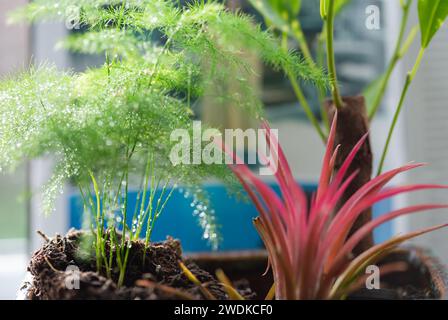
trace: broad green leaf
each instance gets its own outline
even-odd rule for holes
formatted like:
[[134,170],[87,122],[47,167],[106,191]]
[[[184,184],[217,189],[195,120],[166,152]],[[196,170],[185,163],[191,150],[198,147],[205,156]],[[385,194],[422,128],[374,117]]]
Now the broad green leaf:
[[[340,11],[352,0],[333,0],[335,1],[334,14],[335,16],[340,13]],[[321,17],[323,18],[327,15],[329,6],[331,0],[321,0],[320,3],[320,9]]]
[[263,17],[271,22],[274,26],[280,30],[287,32],[290,30],[289,23],[282,18],[282,17],[278,12],[273,6],[274,3],[277,7],[278,0],[248,0],[256,10],[260,12]]
[[427,48],[432,39],[436,33],[440,28],[444,22],[448,15],[448,0],[418,0],[418,10],[421,32],[422,35],[421,44],[423,48]]
[[365,98],[368,114],[371,114],[373,106],[375,102],[375,100],[379,93],[381,89],[382,84],[385,78],[385,74],[382,74],[382,75],[372,82],[364,89],[363,94]]
[[286,0],[289,4],[291,8],[291,13],[295,14],[296,15],[300,12],[302,3],[302,0],[295,0],[289,1],[291,0]]
[[269,3],[273,9],[275,9],[278,14],[282,16],[284,12],[287,12],[290,17],[295,17],[299,13],[301,8],[302,0],[268,0]]
[[351,0],[334,0],[336,1],[335,6],[335,16],[340,13],[340,12],[345,6],[351,2]]

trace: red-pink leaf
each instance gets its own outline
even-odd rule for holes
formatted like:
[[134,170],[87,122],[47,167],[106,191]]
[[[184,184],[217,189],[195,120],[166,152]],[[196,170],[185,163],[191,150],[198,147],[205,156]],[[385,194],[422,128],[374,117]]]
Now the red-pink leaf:
[[413,232],[408,234],[396,237],[385,242],[374,246],[354,259],[346,269],[338,278],[334,285],[330,294],[330,298],[337,298],[338,292],[348,286],[364,267],[370,264],[375,264],[378,260],[397,246],[406,241],[424,234],[447,227],[448,224],[443,224]]
[[331,166],[334,150],[333,152],[336,132],[337,122],[337,111],[334,116],[330,131],[329,137],[328,137],[326,149],[322,165],[321,174],[317,192],[316,201],[319,201],[323,194],[325,194],[332,174],[333,174],[333,169]]
[[347,259],[353,249],[365,236],[371,232],[377,227],[387,222],[400,216],[415,213],[419,213],[425,210],[432,210],[439,209],[448,208],[448,205],[436,205],[433,204],[429,205],[418,205],[405,208],[393,211],[387,214],[385,214],[369,222],[363,226],[352,235],[344,245],[340,251],[335,259],[334,264],[337,269],[338,264],[344,262],[344,259]]

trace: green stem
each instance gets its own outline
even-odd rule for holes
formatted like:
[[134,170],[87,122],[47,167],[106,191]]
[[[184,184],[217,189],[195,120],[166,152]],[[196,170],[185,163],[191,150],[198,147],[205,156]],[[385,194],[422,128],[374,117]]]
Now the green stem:
[[168,181],[166,181],[163,186],[159,197],[158,197],[156,206],[154,212],[150,214],[147,225],[146,237],[145,238],[145,247],[146,249],[149,245],[152,232],[152,229],[154,225],[155,220],[158,214],[162,199],[164,196],[168,185]]
[[283,50],[287,51],[288,49],[288,36],[286,32],[283,32],[282,34],[281,41],[281,45],[283,49]]
[[120,254],[123,254],[123,250],[125,250],[125,256],[123,259],[123,263],[120,269],[119,278],[119,279],[117,284],[119,288],[122,285],[126,271],[127,267],[127,257],[129,253],[129,247],[126,243],[127,214],[128,200],[128,190],[129,178],[128,169],[129,171],[128,165],[127,165],[125,173],[125,190],[124,207],[122,213],[123,217],[122,226],[122,232],[121,247]]
[[372,105],[371,110],[369,116],[369,120],[372,121],[376,114],[386,91],[387,86],[391,76],[399,60],[398,56],[395,53],[389,65],[383,80],[382,78],[382,80],[380,89]]
[[[95,211],[91,204],[91,201],[89,201],[83,190],[81,182],[78,183],[78,188],[80,192],[83,202],[84,212],[88,212],[87,207],[89,207],[91,213]],[[92,221],[93,220],[89,220],[89,227],[92,234],[92,235],[96,233],[95,232]],[[91,219],[91,217],[89,218]]]
[[[323,131],[308,102],[305,97],[303,92],[296,78],[291,74],[290,70],[286,70],[287,75],[292,86],[295,94],[305,113],[311,123],[324,143],[326,143],[326,137]],[[287,39],[286,33],[282,33],[282,42],[283,50],[288,51],[287,44],[288,43],[284,40]]]
[[111,62],[110,57],[108,52],[105,53],[106,62],[107,74],[108,82],[110,82],[111,70],[112,63]]
[[309,120],[317,132],[319,136],[324,143],[326,143],[326,136],[321,128],[319,123],[306,99],[300,86],[295,78],[288,71],[288,77],[292,85],[294,92],[304,111]]
[[109,263],[108,261],[109,269],[109,274],[108,276],[110,280],[112,277],[112,273],[113,255],[113,243],[112,234],[112,230],[110,230],[109,235]]
[[126,168],[125,179],[125,188],[124,205],[122,213],[123,218],[122,225],[122,246],[124,247],[126,240],[127,215],[128,199],[128,183],[129,181],[128,168]]
[[383,150],[377,173],[377,177],[381,174],[384,164],[385,159],[391,140],[392,135],[398,120],[398,118],[402,108],[407,92],[411,83],[411,79],[409,73],[406,79],[405,85],[402,91],[399,103],[395,112],[388,134],[386,141],[386,143]]
[[169,183],[169,178],[162,189],[161,195],[158,200],[156,210],[155,208],[154,216],[152,220],[150,230],[149,228],[149,233],[146,240],[146,246],[144,247],[148,247],[151,236],[155,223],[155,222],[160,215],[164,210],[165,207],[172,195],[175,189],[174,185],[168,194],[165,198],[165,199],[162,205],[162,200],[166,192],[166,189]]
[[[156,180],[155,176],[152,176],[151,184],[151,188],[149,198],[149,202],[145,213],[144,220],[146,223],[147,227],[145,237],[145,243],[146,247],[149,243],[150,237],[150,228],[152,224],[154,214],[154,202],[156,193],[159,188],[161,180],[159,177],[156,182],[155,180]],[[161,195],[162,196],[163,194],[163,190]]]
[[383,99],[388,84],[391,76],[398,62],[401,58],[400,53],[403,40],[409,16],[411,4],[412,4],[413,0],[409,0],[403,8],[403,16],[401,22],[399,34],[395,47],[392,58],[387,69],[384,79],[382,81],[380,89],[373,103],[371,111],[369,115],[369,119],[372,120],[376,114],[380,104]]
[[[325,34],[324,29],[325,31],[326,25],[324,21],[323,30],[319,35],[317,41],[317,56],[316,61],[318,66],[324,69],[325,59],[324,47],[325,45]],[[325,109],[326,89],[322,88],[318,88],[318,98],[320,109],[321,117],[327,131],[327,134],[330,130],[330,125],[327,113]]]
[[[106,251],[107,237],[107,233],[106,233],[102,242],[101,248],[102,258],[104,262],[104,266],[106,271],[106,275],[110,280],[111,276],[111,269],[108,258],[107,257]],[[109,199],[108,193],[104,192],[103,193],[102,199],[101,218],[102,216],[101,223],[101,229],[103,233],[106,227],[105,222],[106,210]],[[106,176],[105,181],[103,186],[103,190],[107,190],[108,180]]]
[[[312,55],[302,29],[301,23],[297,20],[292,23],[291,27],[294,36],[299,45],[302,52],[306,60],[311,67],[316,68],[317,66],[313,59]],[[329,132],[329,126],[328,117],[324,107],[325,94],[322,88],[318,88],[318,96],[322,121],[326,128]],[[319,37],[318,41],[318,45],[317,64],[323,67],[323,47],[321,39],[324,37]],[[323,136],[319,134],[321,137]],[[323,141],[326,142],[326,140]]]
[[299,21],[295,20],[292,24],[291,27],[294,36],[297,41],[304,56],[307,61],[310,65],[311,67],[315,67],[315,64],[312,55],[305,37],[303,31],[302,27]]
[[[137,228],[137,233],[140,237],[140,235],[142,231],[143,224],[146,220],[147,217],[149,213],[149,211],[152,211],[152,202],[154,195],[154,168],[153,157],[150,158],[152,159],[148,159],[147,168],[147,175],[145,179],[145,188],[149,188],[150,190],[149,195],[148,204],[145,209],[144,207],[144,203],[146,202],[142,202],[142,206],[141,208],[142,212],[140,213],[138,229]],[[146,191],[145,193],[145,199],[146,197]]]
[[119,250],[120,246],[120,244],[118,241],[117,236],[117,232],[115,227],[116,226],[112,227],[110,232],[112,241],[113,244],[116,252],[116,259],[117,265],[119,268],[120,269],[122,268],[121,253]]
[[98,185],[92,171],[89,170],[89,174],[91,178],[93,184],[94,190],[96,197],[96,247],[95,245],[96,251],[96,261],[97,271],[100,272],[102,263],[101,264],[101,259],[102,233],[100,219],[101,221],[100,202],[100,197]]
[[146,200],[147,190],[148,187],[152,161],[151,162],[152,156],[148,153],[148,157],[145,170],[144,179],[143,190],[143,194],[140,205],[139,212],[137,220],[137,226],[134,240],[137,240],[140,236],[141,231],[144,217],[145,209],[144,210]]
[[385,160],[390,144],[393,133],[395,128],[405,100],[408,90],[420,66],[423,57],[426,50],[422,47],[420,50],[417,58],[413,68],[408,74],[406,78],[405,84],[401,94],[400,99],[393,118],[392,123],[389,129],[388,134],[384,148],[382,154],[380,161],[379,166],[377,173],[377,176],[381,174],[384,164]]
[[419,53],[413,68],[411,71],[410,75],[411,81],[415,78],[417,72],[420,66],[425,53],[425,48],[421,47],[419,51]]
[[332,88],[333,101],[337,109],[341,109],[343,106],[343,102],[339,90],[337,78],[336,65],[334,51],[334,21],[335,15],[334,11],[335,7],[335,0],[330,0],[326,24],[327,53],[327,61],[329,72],[330,80]]
[[112,279],[112,265],[114,256],[114,252],[112,248],[112,236],[110,232],[109,233],[109,259],[107,273],[107,277],[110,279]]
[[156,182],[156,178],[154,174],[154,167],[153,165],[151,176],[149,200],[147,208],[146,208],[144,216],[143,221],[146,221],[146,226],[147,226],[145,240],[145,247],[144,251],[142,256],[143,266],[145,265],[145,261],[146,251],[149,244],[149,240],[146,240],[146,239],[150,239],[150,233],[151,233],[150,229],[152,224],[153,208],[153,203],[156,191],[158,190],[159,186],[161,180],[159,178]]
[[132,243],[130,239],[129,241],[129,243],[126,247],[126,250],[124,259],[122,267],[120,270],[119,278],[117,284],[118,287],[120,287],[123,285],[124,279],[126,273],[126,269],[128,261],[129,254],[131,247]]

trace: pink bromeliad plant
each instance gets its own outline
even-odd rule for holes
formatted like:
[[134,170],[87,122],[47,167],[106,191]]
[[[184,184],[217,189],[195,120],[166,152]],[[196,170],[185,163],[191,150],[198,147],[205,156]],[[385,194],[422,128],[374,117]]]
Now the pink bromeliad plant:
[[335,173],[334,164],[339,147],[334,145],[337,114],[334,118],[327,144],[318,188],[309,207],[304,190],[296,183],[284,154],[275,136],[265,121],[262,125],[271,154],[277,161],[278,165],[270,164],[281,189],[281,197],[262,181],[230,150],[224,147],[226,153],[232,157],[234,161],[230,167],[240,181],[261,215],[254,220],[254,224],[265,244],[274,276],[276,299],[339,299],[345,297],[354,287],[364,273],[367,266],[375,263],[405,241],[423,234],[448,226],[448,224],[437,226],[398,236],[372,247],[354,258],[352,251],[358,242],[380,225],[397,217],[432,209],[448,208],[447,205],[430,204],[413,206],[393,211],[369,222],[349,236],[349,232],[358,216],[366,209],[378,202],[396,195],[419,190],[448,188],[441,185],[425,184],[409,185],[384,189],[385,185],[398,174],[421,166],[424,164],[409,164],[387,172],[374,178],[359,189],[346,203],[338,204],[339,199],[358,172],[348,173],[349,168],[355,156],[367,138],[367,135],[362,138],[351,152],[339,170]]

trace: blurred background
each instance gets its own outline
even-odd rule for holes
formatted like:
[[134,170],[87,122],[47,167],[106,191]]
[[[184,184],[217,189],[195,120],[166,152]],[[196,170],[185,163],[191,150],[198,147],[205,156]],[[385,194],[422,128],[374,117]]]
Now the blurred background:
[[[430,166],[405,175],[393,183],[448,183],[448,72],[448,29],[446,25],[438,34],[430,47],[408,97],[387,160],[386,167],[391,168],[410,161],[429,162]],[[48,234],[63,233],[73,226],[78,226],[78,211],[75,193],[67,186],[65,192],[57,201],[56,213],[48,217],[42,215],[39,189],[50,176],[52,166],[51,159],[39,159],[28,163],[14,173],[1,173],[0,178],[0,299],[13,299],[25,274],[27,262],[31,253],[42,244],[36,235],[35,230],[41,230]],[[337,18],[335,30],[335,46],[337,65],[343,95],[359,95],[365,87],[383,72],[390,58],[398,32],[401,15],[399,1],[357,0],[351,2]],[[323,145],[302,111],[287,80],[282,75],[258,65],[256,58],[249,57],[262,76],[252,80],[262,98],[272,127],[279,129],[279,137],[297,179],[311,189],[318,179],[323,151]],[[0,77],[12,74],[26,67],[31,62],[51,61],[61,69],[68,68],[79,70],[102,63],[101,58],[70,53],[55,49],[55,44],[70,32],[64,24],[48,23],[33,26],[19,25],[7,25],[7,12],[25,4],[25,0],[0,0]],[[250,218],[254,214],[253,209],[228,198],[220,186],[215,184],[210,187],[217,214],[225,234],[231,234],[236,243],[224,238],[223,250],[253,249],[261,245],[252,228]],[[407,72],[412,66],[418,49],[417,41],[409,53],[396,69],[389,86],[386,98],[372,127],[371,137],[376,161],[377,161]],[[231,108],[214,108],[205,103],[197,116],[210,123],[218,122],[227,128],[248,127],[252,123],[245,115]],[[377,240],[398,233],[448,221],[448,212],[440,214],[419,215],[397,221],[376,238]],[[300,14],[302,25],[313,49],[313,39],[321,28],[318,0],[303,0],[303,8]],[[448,231],[439,231],[416,240],[418,244],[432,249],[444,263],[448,263]],[[200,237],[197,226],[191,226],[172,234],[181,238],[187,251],[203,251],[207,249]],[[441,192],[414,194],[410,197],[397,198],[389,207],[399,207],[405,204],[429,202],[446,202],[448,197]],[[380,8],[381,21],[380,30],[368,30],[365,25],[366,7],[373,4]],[[228,1],[232,7],[240,7],[256,16],[255,11],[244,1]],[[188,211],[179,197],[171,203],[171,209],[177,211]],[[317,98],[312,96],[314,91],[305,87],[305,93],[311,101],[315,101],[313,106],[318,116]],[[409,26],[415,26],[419,21],[415,10],[411,13]],[[157,236],[163,239],[167,229],[160,228]],[[164,223],[168,225],[172,218],[167,217]],[[233,216],[233,220],[226,219],[226,214]],[[237,223],[244,227],[235,230]]]

